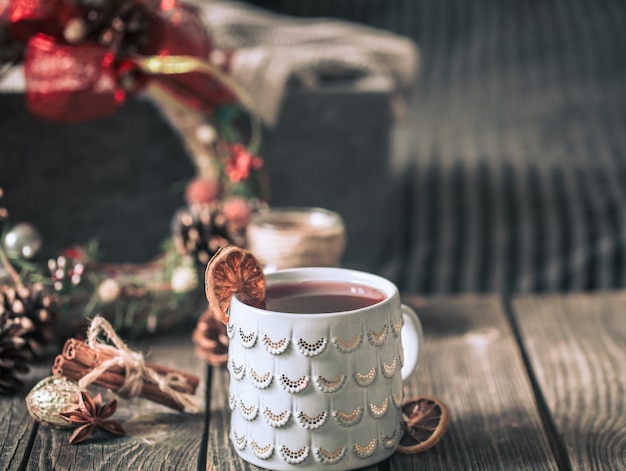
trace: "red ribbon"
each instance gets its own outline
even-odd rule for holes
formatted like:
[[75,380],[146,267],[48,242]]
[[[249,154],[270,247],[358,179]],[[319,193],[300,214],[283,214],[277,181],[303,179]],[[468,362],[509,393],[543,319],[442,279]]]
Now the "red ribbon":
[[[83,17],[85,11],[72,0],[0,0],[0,28],[4,24],[14,38],[26,44],[24,67],[27,105],[34,114],[53,121],[78,122],[110,115],[123,104],[127,96],[135,92],[152,78],[188,106],[210,112],[219,104],[233,101],[233,95],[222,83],[204,73],[194,71],[184,74],[146,76],[135,64],[137,57],[119,57],[119,51],[87,39],[71,45],[64,37],[64,30],[69,20]],[[141,56],[156,56],[185,55],[207,61],[212,48],[210,38],[201,21],[197,10],[176,0],[136,0],[136,5],[142,8],[149,21],[148,40],[137,49]]]
[[10,31],[17,38],[21,40],[28,40],[28,38],[38,33],[53,35],[62,37],[63,29],[63,24],[70,18],[71,12],[69,3],[63,0],[15,0],[9,2],[7,9],[8,19],[10,23]]

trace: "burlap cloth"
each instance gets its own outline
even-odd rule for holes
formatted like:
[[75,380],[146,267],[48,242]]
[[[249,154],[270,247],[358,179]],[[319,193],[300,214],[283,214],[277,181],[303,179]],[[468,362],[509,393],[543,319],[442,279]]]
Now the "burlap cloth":
[[218,47],[234,50],[230,72],[251,94],[256,111],[266,125],[271,125],[276,122],[287,86],[293,80],[304,86],[313,88],[329,80],[368,78],[376,77],[388,80],[394,98],[395,110],[400,113],[415,80],[419,60],[418,49],[412,40],[387,32],[349,22],[330,19],[305,19],[276,14],[262,9],[238,2],[193,0],[201,8],[204,20]]

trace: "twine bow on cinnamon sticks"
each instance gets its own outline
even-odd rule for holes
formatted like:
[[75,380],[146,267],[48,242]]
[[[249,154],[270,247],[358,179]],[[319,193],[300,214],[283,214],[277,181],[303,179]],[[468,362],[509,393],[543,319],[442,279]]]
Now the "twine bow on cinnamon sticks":
[[[87,334],[87,342],[72,338],[66,341],[61,353],[55,359],[51,373],[77,382],[82,390],[92,384],[106,388],[125,398],[130,398],[138,396],[187,413],[197,413],[200,409],[200,401],[194,395],[200,379],[193,375],[158,365],[145,362],[142,354],[131,350],[118,336],[109,322],[97,315],[92,321]],[[110,344],[101,339],[101,333],[109,340]]]

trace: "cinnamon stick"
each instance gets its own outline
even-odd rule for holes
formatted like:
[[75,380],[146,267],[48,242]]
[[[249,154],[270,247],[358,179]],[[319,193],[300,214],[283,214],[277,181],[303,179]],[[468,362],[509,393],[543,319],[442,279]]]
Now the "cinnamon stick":
[[[54,372],[54,367],[58,365],[65,368],[73,371],[80,375],[79,379],[93,370],[89,368],[86,368],[82,365],[77,363],[73,360],[68,360],[59,355],[58,355],[53,366],[53,374]],[[125,381],[125,375],[108,370],[106,370],[101,376],[101,377],[105,383],[112,385],[107,388],[117,391],[121,388]],[[160,394],[165,395],[157,385],[149,381],[143,381],[142,391],[151,394]],[[194,393],[190,389],[178,388],[176,390],[183,393],[193,395]],[[98,384],[95,380],[93,384]]]
[[[85,342],[74,338],[71,338],[66,341],[61,354],[64,358],[78,362],[88,368],[95,368],[103,362],[114,357],[114,354],[104,349],[95,349],[91,347]],[[145,366],[153,370],[158,374],[162,376],[175,375],[183,379],[189,387],[181,388],[173,385],[173,389],[190,394],[194,394],[199,384],[199,378],[194,375],[152,363],[145,362]],[[110,371],[124,374],[124,368],[121,366],[112,366]]]
[[[124,367],[116,366],[112,366],[105,371],[107,377],[111,379],[118,389],[123,385],[126,379]],[[195,394],[196,389],[194,386],[187,383],[177,384],[169,386],[176,391],[192,395]],[[57,355],[65,359],[65,363],[70,363],[77,368],[80,368],[84,375],[85,375],[94,369],[97,365],[93,368],[76,361],[76,359],[68,359],[62,355]],[[145,384],[155,384],[146,379]]]
[[[57,355],[52,368],[52,373],[57,376],[61,376],[74,381],[78,381],[92,370],[73,360],[68,360],[61,355]],[[139,396],[152,401],[177,410],[183,410],[183,407],[168,394],[162,391],[156,384],[149,382],[143,382]],[[124,382],[124,375],[119,373],[107,370],[94,381],[93,384],[114,391],[118,391]]]

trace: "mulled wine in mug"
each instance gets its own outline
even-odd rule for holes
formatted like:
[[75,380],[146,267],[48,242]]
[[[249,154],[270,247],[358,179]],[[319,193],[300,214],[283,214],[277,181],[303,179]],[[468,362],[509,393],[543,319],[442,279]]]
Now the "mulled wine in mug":
[[361,468],[384,460],[395,451],[402,434],[401,406],[403,399],[403,382],[416,366],[422,342],[422,329],[417,315],[409,308],[401,304],[397,288],[389,281],[373,274],[338,268],[296,268],[267,274],[266,310],[246,305],[235,296],[231,301],[227,333],[230,338],[228,368],[230,372],[229,403],[231,414],[230,438],[237,452],[244,460],[261,467],[276,470],[316,469],[341,470]]

